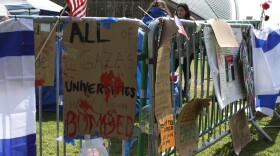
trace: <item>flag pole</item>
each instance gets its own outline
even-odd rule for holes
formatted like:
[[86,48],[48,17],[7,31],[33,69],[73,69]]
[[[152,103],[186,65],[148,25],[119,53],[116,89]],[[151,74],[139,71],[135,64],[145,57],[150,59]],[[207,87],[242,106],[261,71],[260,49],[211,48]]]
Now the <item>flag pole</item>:
[[155,19],[150,15],[143,9],[139,6],[138,7],[138,8],[151,18],[153,20]]
[[66,9],[68,5],[66,4],[59,16],[57,20],[56,21],[56,22],[50,32],[47,38],[41,48],[38,54],[35,59],[35,63],[36,62],[42,52],[42,51],[44,48],[51,35],[58,24],[59,20],[60,20],[62,15],[65,11],[65,9]]

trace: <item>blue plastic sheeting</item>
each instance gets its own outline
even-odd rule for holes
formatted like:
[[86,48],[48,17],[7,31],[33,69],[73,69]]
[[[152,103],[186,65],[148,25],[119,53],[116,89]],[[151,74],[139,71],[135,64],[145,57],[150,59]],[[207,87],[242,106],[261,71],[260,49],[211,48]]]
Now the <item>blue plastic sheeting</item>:
[[[152,21],[153,20],[150,16],[154,17],[152,18],[165,17],[169,15],[162,9],[158,7],[152,7],[148,12],[148,14],[151,16],[146,15],[142,18],[142,22],[146,24],[147,25],[149,25]],[[136,105],[137,103],[136,112],[137,114],[139,111],[140,100],[141,86],[141,71],[142,61],[141,61],[137,63],[137,100]],[[139,28],[138,33],[138,39],[137,48],[138,52],[142,53],[142,45],[144,37],[144,33],[143,29]],[[146,91],[147,93],[147,97],[146,95],[147,100],[146,103],[149,104],[150,88],[150,74],[148,69],[147,89]],[[149,70],[149,65],[148,68]]]

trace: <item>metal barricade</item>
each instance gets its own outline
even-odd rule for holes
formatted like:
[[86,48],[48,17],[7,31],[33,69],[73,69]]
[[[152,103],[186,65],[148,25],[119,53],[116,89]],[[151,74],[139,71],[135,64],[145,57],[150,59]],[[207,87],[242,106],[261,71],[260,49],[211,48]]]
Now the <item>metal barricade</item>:
[[[195,154],[196,154],[207,148],[229,134],[229,126],[227,122],[230,117],[239,110],[246,107],[248,118],[252,125],[260,131],[268,140],[273,141],[255,122],[251,110],[246,101],[246,99],[241,99],[230,104],[220,111],[220,109],[215,94],[209,66],[207,62],[207,58],[204,44],[203,43],[201,30],[196,32],[196,21],[190,21],[182,20],[183,24],[186,28],[190,38],[186,45],[186,51],[178,49],[181,58],[183,52],[187,53],[187,67],[186,76],[189,77],[189,73],[190,51],[194,51],[194,59],[191,66],[192,79],[190,85],[189,84],[183,97],[182,91],[182,82],[179,90],[180,108],[184,102],[187,102],[196,97],[203,98],[212,98],[211,106],[205,108],[203,113],[200,114],[199,119],[199,132],[200,140],[198,150]],[[61,101],[61,97],[58,92],[60,89],[59,74],[60,66],[59,68],[61,54],[60,43],[58,40],[62,38],[61,29],[63,23],[68,21],[69,17],[62,17],[59,24],[56,29],[57,31],[56,60],[56,66],[55,70],[56,74],[56,113],[42,112],[42,87],[39,87],[39,108],[37,120],[38,120],[37,131],[37,155],[45,155],[42,150],[48,150],[48,154],[57,155],[78,155],[82,142],[82,141],[79,142],[79,146],[68,145],[64,139],[64,126]],[[140,111],[146,104],[146,99],[148,64],[151,78],[150,76],[150,81],[154,83],[155,65],[154,67],[155,58],[154,54],[157,52],[158,48],[160,25],[161,23],[159,19],[155,19],[150,25],[149,30],[143,25],[139,26],[146,30],[144,37],[143,48],[143,52],[138,55],[138,60],[143,62],[141,80],[142,84],[141,88],[140,107]],[[157,150],[158,141],[157,138],[157,127],[155,123],[154,108],[154,94],[155,86],[151,82],[150,107],[148,143],[148,155],[153,156],[158,155]],[[43,16],[19,16],[16,18],[32,18],[35,22],[44,23],[55,23],[57,19],[56,17]],[[140,156],[144,155],[144,138],[142,133],[138,138],[138,142],[137,155]],[[43,129],[47,129],[50,131],[56,131],[56,135],[51,137],[51,141],[49,134],[43,134]],[[237,24],[230,24],[232,27],[247,28],[252,25],[248,24]],[[179,79],[182,80],[182,63],[179,58]],[[174,82],[173,80],[171,92],[173,105],[175,109],[174,96]],[[92,20],[102,19],[89,17],[83,19]],[[171,51],[171,57],[174,61],[174,51]],[[208,26],[208,24],[201,22],[202,27]],[[110,147],[110,139],[107,140],[108,147]],[[274,112],[278,118],[280,118],[278,112]],[[66,153],[70,149],[75,153]],[[124,18],[119,18],[119,20],[131,20]],[[176,156],[176,149],[172,151]],[[174,77],[174,68],[171,73]],[[143,112],[141,110],[139,116],[141,116]],[[162,20],[171,20],[166,18],[165,18]],[[48,135],[48,140],[44,137]],[[45,149],[47,144],[49,149]]]
[[[180,101],[179,106],[193,98],[211,98],[212,100],[210,106],[205,108],[203,112],[199,116],[199,137],[200,135],[198,151],[192,154],[197,154],[220,140],[229,134],[230,132],[228,120],[233,115],[240,109],[245,108],[248,117],[248,121],[270,141],[272,140],[255,122],[250,106],[244,98],[231,103],[223,109],[221,110],[217,101],[215,93],[211,74],[210,73],[210,68],[207,62],[207,57],[201,31],[196,31],[197,22],[193,21],[181,20],[190,38],[186,43],[186,50],[184,51],[177,46],[177,50],[179,51],[179,66],[177,70],[180,78],[179,95]],[[160,22],[156,20],[149,25],[151,29],[149,35],[149,60],[156,60],[154,57],[158,47],[158,31],[160,31]],[[151,84],[151,94],[151,103],[150,126],[153,139],[149,140],[149,155],[157,155],[156,147],[158,142],[155,138],[155,133],[152,133],[155,125],[156,125],[154,115],[154,86]],[[258,27],[260,21],[247,21],[246,24],[238,23],[238,21],[228,21],[231,27],[239,28],[250,29],[252,25]],[[184,95],[182,95],[182,72],[186,72],[187,77],[189,77],[189,70],[190,68],[192,76],[190,85],[188,85]],[[186,71],[182,71],[182,60],[181,58],[185,52],[187,57],[185,62],[187,66]],[[150,64],[150,68],[151,76],[155,75],[155,69],[154,64]],[[189,68],[191,51],[194,51],[194,60]],[[198,24],[202,25],[202,29],[210,24],[199,21]],[[175,51],[172,47],[171,54],[171,60],[174,60]],[[167,150],[167,155],[176,154],[175,149],[171,153]],[[174,96],[174,85],[172,85],[171,95]],[[172,101],[172,106],[175,106],[173,96]],[[172,77],[176,69],[172,69]],[[155,78],[151,78],[151,82],[155,82]],[[251,49],[249,52],[249,58],[252,53]],[[176,39],[173,39],[173,46]],[[167,18],[163,20],[171,20]],[[248,46],[251,43],[247,43]],[[172,84],[174,83],[172,78]],[[173,116],[176,116],[175,112]]]

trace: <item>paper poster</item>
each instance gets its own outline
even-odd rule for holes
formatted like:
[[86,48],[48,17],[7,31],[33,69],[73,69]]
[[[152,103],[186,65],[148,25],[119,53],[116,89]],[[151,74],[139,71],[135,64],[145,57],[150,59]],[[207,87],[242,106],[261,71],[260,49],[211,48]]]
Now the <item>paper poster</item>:
[[231,28],[227,22],[222,19],[211,19],[207,22],[210,23],[211,27],[212,27],[216,37],[218,43],[220,47],[238,47],[238,44],[235,38],[235,36]]
[[161,152],[171,147],[175,146],[175,140],[174,127],[174,123],[173,114],[170,114],[164,117],[159,120],[160,128],[160,143],[158,149],[159,152]]
[[247,118],[244,109],[241,109],[234,115],[229,119],[229,124],[231,132],[233,144],[234,152],[235,150],[236,155],[240,155],[239,154],[241,151],[252,139],[249,129],[248,124]]
[[[231,102],[244,98],[246,95],[245,87],[243,79],[242,67],[240,63],[240,57],[239,48],[221,48],[218,44],[214,34],[212,28],[208,27],[204,27],[204,36],[208,61],[211,71],[213,78],[214,87],[217,99],[219,103],[220,108],[222,109]],[[242,39],[241,28],[232,28],[239,45],[241,44]]]
[[200,99],[196,98],[188,103],[189,104],[185,104],[180,113],[175,126],[176,128],[176,146],[178,149],[180,155],[188,156],[192,155],[192,153],[198,150],[199,133],[198,126],[198,121],[197,119],[199,114],[203,109],[205,107],[209,106],[209,101],[210,103],[211,99]]
[[255,95],[254,84],[253,69],[251,67],[249,60],[248,52],[247,48],[247,43],[243,40],[240,46],[240,61],[242,65],[244,78],[244,82],[248,99],[248,103],[251,107],[253,111],[254,113],[255,111],[255,106],[254,108],[255,100]]
[[108,156],[107,148],[106,147],[104,142],[102,138],[96,138],[94,139],[86,140],[85,143],[83,143],[80,154],[78,155],[81,156]]
[[55,31],[52,33],[45,46],[39,56],[38,58],[38,55],[40,51],[50,32],[51,31],[46,31],[48,27],[48,30],[52,28],[52,24],[46,23],[34,23],[34,38],[35,58],[37,58],[37,59],[35,63],[35,70],[36,76],[35,85],[38,86],[53,86],[54,84],[54,74],[55,48],[55,39],[56,39],[55,35]]
[[159,50],[158,49],[157,58],[156,70],[155,87],[155,114],[158,120],[164,116],[168,114],[172,113],[171,94],[170,89],[171,91],[170,84],[170,54],[171,40],[173,35],[175,34],[178,29],[174,22],[170,20],[165,20],[164,23],[162,33]]
[[133,131],[137,90],[135,77],[137,60],[137,41],[138,21],[121,21],[111,24],[111,28],[104,28],[103,25],[92,20],[88,21],[83,20],[78,22],[70,21],[64,31],[63,42],[66,48],[65,53],[62,58],[63,67],[64,103],[66,134],[73,138],[78,135],[95,134],[107,138],[114,138],[127,139],[132,135]]

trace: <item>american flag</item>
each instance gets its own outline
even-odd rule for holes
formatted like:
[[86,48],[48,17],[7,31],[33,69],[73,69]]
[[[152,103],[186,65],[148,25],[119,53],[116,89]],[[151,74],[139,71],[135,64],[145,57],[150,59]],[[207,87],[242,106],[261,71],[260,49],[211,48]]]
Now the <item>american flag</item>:
[[68,5],[70,9],[70,16],[81,17],[85,17],[86,13],[87,4],[87,0],[65,0]]
[[179,33],[183,35],[188,39],[190,38],[188,37],[182,24],[178,17],[175,15],[174,18],[176,24],[179,29],[178,32]]

